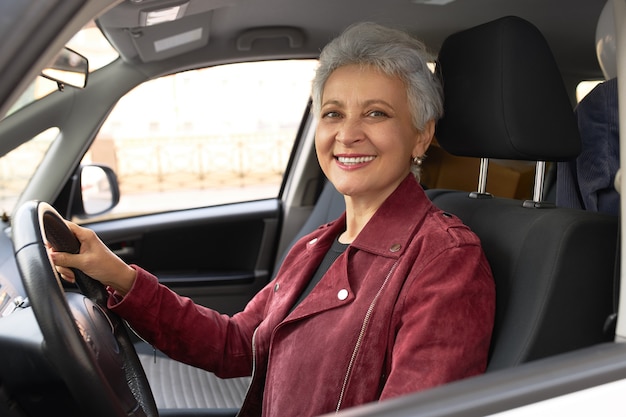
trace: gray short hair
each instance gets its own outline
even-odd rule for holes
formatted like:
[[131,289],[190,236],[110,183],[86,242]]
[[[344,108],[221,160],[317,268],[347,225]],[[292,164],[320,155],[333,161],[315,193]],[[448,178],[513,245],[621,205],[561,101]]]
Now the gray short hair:
[[353,64],[373,66],[385,74],[399,77],[406,85],[408,102],[415,126],[420,132],[431,118],[436,122],[443,115],[443,100],[441,83],[428,67],[429,61],[435,61],[422,42],[403,31],[386,27],[375,23],[364,22],[351,25],[339,36],[326,45],[320,55],[320,63],[312,84],[312,97],[314,114],[319,118],[323,90],[326,82],[333,71],[340,67]]

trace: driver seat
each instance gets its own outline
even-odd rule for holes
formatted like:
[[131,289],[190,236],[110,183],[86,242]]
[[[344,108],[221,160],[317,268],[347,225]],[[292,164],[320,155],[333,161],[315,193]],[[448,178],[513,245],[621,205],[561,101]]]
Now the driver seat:
[[[143,342],[135,343],[136,350],[150,384],[161,417],[172,416],[235,416],[243,402],[250,381],[249,377],[222,379],[210,372],[181,363],[170,358],[161,352],[153,350],[151,346]],[[298,239],[313,231],[321,225],[334,220],[340,216],[345,209],[344,197],[338,192],[330,182],[326,181],[319,197],[312,211],[300,230],[294,238],[283,256]]]

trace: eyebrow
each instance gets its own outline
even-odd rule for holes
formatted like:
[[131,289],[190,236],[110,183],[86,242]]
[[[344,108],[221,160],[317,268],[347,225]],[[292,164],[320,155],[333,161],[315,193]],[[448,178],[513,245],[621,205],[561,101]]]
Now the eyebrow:
[[[365,106],[367,106],[375,104],[381,104],[389,108],[393,109],[394,107],[386,101],[382,99],[369,99],[362,103]],[[340,100],[336,99],[332,99],[322,103],[322,107],[326,106],[327,105],[332,105],[343,106],[344,104]]]

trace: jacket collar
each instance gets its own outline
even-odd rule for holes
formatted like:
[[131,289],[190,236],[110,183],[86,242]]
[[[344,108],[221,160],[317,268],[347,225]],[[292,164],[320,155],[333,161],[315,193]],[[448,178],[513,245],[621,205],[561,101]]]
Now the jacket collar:
[[382,204],[352,243],[353,247],[379,255],[397,259],[405,250],[410,240],[423,221],[426,214],[433,206],[413,175],[409,174],[389,197]]
[[[357,249],[392,259],[398,259],[405,250],[410,240],[420,226],[424,217],[432,205],[420,186],[411,173],[387,199],[370,220],[351,245],[352,250]],[[288,317],[287,322],[352,302],[354,294],[349,281],[347,254],[343,254],[330,268],[344,271],[336,275],[332,282],[322,279],[315,288]],[[345,211],[338,219],[320,227],[319,232],[309,235],[305,251],[308,255],[321,260],[333,241],[346,228]],[[343,298],[339,292],[346,291],[347,297]],[[313,270],[305,272],[305,275],[312,274]],[[317,262],[310,264],[317,266]]]

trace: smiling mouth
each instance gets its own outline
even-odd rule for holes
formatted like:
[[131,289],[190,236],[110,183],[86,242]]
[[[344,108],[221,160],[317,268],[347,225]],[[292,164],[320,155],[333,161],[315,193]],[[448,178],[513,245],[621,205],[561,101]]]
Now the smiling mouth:
[[369,162],[375,159],[375,156],[368,156],[350,157],[338,156],[337,158],[338,162],[339,162],[345,165],[351,165],[364,163]]

